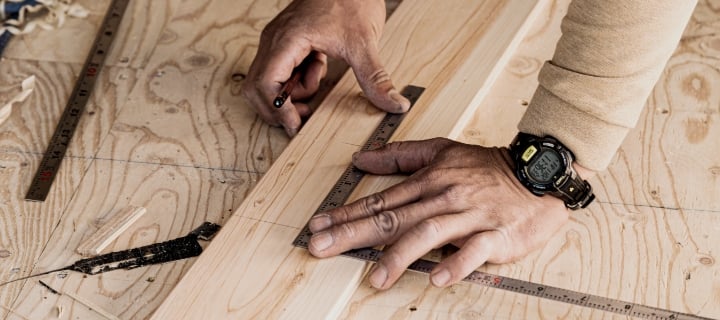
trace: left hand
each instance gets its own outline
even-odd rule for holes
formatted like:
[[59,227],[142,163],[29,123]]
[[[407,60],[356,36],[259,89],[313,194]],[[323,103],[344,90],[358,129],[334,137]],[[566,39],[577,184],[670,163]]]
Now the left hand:
[[318,258],[334,256],[351,249],[383,244],[388,245],[383,256],[370,273],[369,280],[372,286],[379,289],[387,289],[394,284],[410,264],[434,248],[450,243],[458,246],[460,250],[441,262],[431,273],[431,282],[437,287],[445,287],[458,282],[484,263],[508,263],[523,257],[546,242],[568,220],[569,212],[561,200],[551,196],[537,197],[524,188],[514,175],[512,161],[506,148],[489,148],[458,143],[450,140],[437,138],[430,140],[392,143],[378,150],[358,153],[353,158],[354,165],[362,170],[375,174],[412,173],[405,181],[387,189],[344,206],[317,215],[310,220],[309,227],[314,234],[310,240],[309,251]]

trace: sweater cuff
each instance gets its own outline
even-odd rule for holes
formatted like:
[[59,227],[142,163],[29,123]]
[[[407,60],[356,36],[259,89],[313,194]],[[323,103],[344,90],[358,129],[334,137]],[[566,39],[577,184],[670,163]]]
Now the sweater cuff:
[[580,165],[593,171],[602,171],[607,167],[626,136],[630,129],[628,126],[608,123],[587,112],[582,111],[575,106],[559,98],[543,87],[538,87],[532,100],[533,102],[526,112],[518,125],[518,129],[523,132],[539,136],[549,135],[554,137],[575,154],[575,161]]

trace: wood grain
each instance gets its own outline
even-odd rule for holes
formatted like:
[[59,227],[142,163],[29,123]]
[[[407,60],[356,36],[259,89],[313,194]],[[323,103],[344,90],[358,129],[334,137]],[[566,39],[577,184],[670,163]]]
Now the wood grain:
[[[128,98],[127,108],[120,116],[99,156],[105,158],[210,168],[219,168],[265,172],[288,143],[284,131],[268,127],[240,97],[239,89],[255,53],[261,29],[282,7],[282,2],[268,1],[249,1],[244,5],[239,5],[234,1],[194,1],[181,3],[175,16],[164,32],[176,35],[159,44],[141,78],[141,82]],[[238,9],[229,11],[230,6]]]
[[[208,248],[153,316],[157,319],[184,317],[233,318],[272,318],[276,317],[307,318],[336,317],[357,285],[365,263],[343,259],[312,260],[306,251],[291,247],[290,243],[335,179],[349,162],[350,154],[364,141],[383,115],[358,96],[359,90],[351,75],[346,75],[241,206]],[[489,84],[510,50],[515,46],[537,4],[525,2],[466,1],[464,5],[444,11],[434,10],[442,2],[424,1],[400,6],[388,23],[386,36],[381,42],[381,53],[397,83],[412,83],[427,86],[429,90],[408,116],[396,135],[399,139],[422,138],[426,135],[449,136],[466,109],[447,110],[446,103],[461,106],[476,107],[475,101]],[[368,179],[357,189],[365,192],[376,190],[388,180]],[[424,40],[431,31],[440,41],[429,43]],[[425,125],[431,119],[437,121],[432,128]]]
[[[74,3],[80,4],[91,12],[87,18],[68,18],[63,26],[52,31],[37,30],[32,33],[14,38],[3,53],[4,58],[10,59],[46,61],[82,64],[85,60],[111,0],[75,0]],[[134,0],[130,3],[118,33],[113,44],[112,53],[107,57],[106,65],[135,68],[144,68],[158,42],[168,41],[174,36],[163,32],[179,1],[175,0]]]

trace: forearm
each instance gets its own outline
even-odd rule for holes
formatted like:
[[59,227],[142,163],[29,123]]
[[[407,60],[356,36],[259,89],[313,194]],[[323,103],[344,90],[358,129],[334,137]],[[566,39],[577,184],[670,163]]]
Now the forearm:
[[557,138],[573,151],[579,164],[591,170],[603,170],[608,164],[630,129],[634,127],[647,98],[675,49],[695,5],[696,0],[655,0],[651,1],[633,0],[575,0],[571,4],[562,24],[563,34],[557,45],[553,59],[544,65],[539,74],[539,86],[519,126],[520,131],[537,135],[551,135]]

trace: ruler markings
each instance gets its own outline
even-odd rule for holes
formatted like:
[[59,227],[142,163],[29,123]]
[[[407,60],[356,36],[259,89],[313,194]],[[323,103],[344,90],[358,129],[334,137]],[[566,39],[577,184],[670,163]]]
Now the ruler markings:
[[[706,320],[711,319],[691,314],[683,313],[604,297],[518,279],[496,275],[479,271],[475,271],[462,280],[471,283],[566,303],[619,314],[641,318],[663,320]],[[364,176],[364,172],[350,165],[343,173],[321,204],[315,214],[342,206],[347,200]],[[388,113],[368,139],[361,150],[371,150],[385,145],[404,118],[404,114],[392,114]],[[368,262],[377,262],[383,255],[383,251],[372,248],[361,248],[342,253],[346,256]],[[438,263],[433,261],[420,259],[409,266],[408,270],[429,274]],[[310,238],[312,234],[306,225],[294,241],[293,245],[307,249]],[[403,90],[402,94],[410,100],[412,105],[418,100],[425,88],[409,86]]]
[[110,5],[92,46],[85,63],[58,124],[45,152],[27,193],[25,199],[31,201],[44,201],[47,196],[80,120],[91,95],[107,54],[118,30],[127,7],[130,0],[113,0]]

